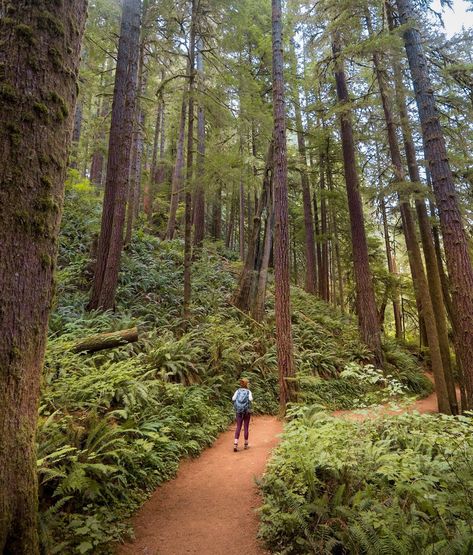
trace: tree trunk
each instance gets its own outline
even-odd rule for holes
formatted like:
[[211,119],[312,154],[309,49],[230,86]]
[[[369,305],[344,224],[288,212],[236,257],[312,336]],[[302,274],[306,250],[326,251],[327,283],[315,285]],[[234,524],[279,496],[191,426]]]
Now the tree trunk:
[[[388,269],[389,272],[396,280],[398,277],[394,269],[393,253],[392,252],[387,219],[385,198],[381,194],[380,201],[381,213],[382,217],[384,234],[386,254]],[[396,286],[392,303],[393,305],[393,313],[395,325],[395,333],[396,339],[401,339],[402,335],[402,327],[400,306],[399,299],[399,293]]]
[[183,316],[184,320],[188,320],[190,316],[191,284],[192,248],[192,192],[193,166],[194,115],[194,96],[195,74],[195,50],[196,42],[197,8],[198,4],[197,0],[191,0],[190,4],[191,8],[191,21],[189,41],[189,94],[188,117],[187,157],[186,174],[185,201],[185,218],[184,257],[184,272],[183,279],[184,283],[183,308]]
[[103,333],[87,337],[79,341],[72,347],[71,351],[75,353],[91,352],[95,352],[106,349],[113,348],[138,341],[139,338],[138,333],[138,329],[136,327],[128,329],[111,332]]
[[319,295],[324,301],[329,302],[329,261],[328,244],[327,209],[325,175],[325,167],[327,164],[327,144],[324,148],[324,152],[321,156],[322,164],[321,163],[320,186],[320,230],[321,234],[320,249],[319,280]]
[[[8,3],[8,17],[2,19],[0,27],[0,62],[2,81],[0,99],[2,122],[0,133],[1,164],[0,169],[0,213],[2,225],[0,240],[0,551],[5,555],[38,555],[37,512],[37,477],[35,443],[37,415],[48,318],[53,292],[53,272],[57,255],[57,238],[61,216],[65,176],[75,108],[80,48],[86,14],[86,1],[67,1],[53,4],[44,0],[21,0]],[[57,29],[43,24],[47,20],[54,21]],[[6,4],[2,3],[0,14],[5,15]]]
[[212,238],[216,241],[220,240],[222,236],[222,188],[220,184],[216,191],[212,207]]
[[448,270],[452,287],[452,302],[458,325],[456,343],[466,385],[467,406],[462,409],[473,409],[473,270],[468,250],[468,240],[464,230],[461,213],[458,205],[452,173],[450,167],[444,138],[437,111],[433,92],[434,88],[428,73],[428,68],[421,41],[420,34],[416,26],[413,8],[410,0],[396,0],[401,24],[408,24],[403,33],[405,45],[415,91],[424,142],[425,156],[428,163],[439,212]]
[[[232,194],[230,198],[230,205],[229,210],[227,206],[226,231],[225,244],[226,248],[231,249],[231,243],[233,231],[234,222],[235,218],[235,209],[234,194],[232,190]],[[214,204],[214,211],[215,209],[215,202]]]
[[162,107],[163,105],[162,98],[160,98],[157,105],[155,125],[153,142],[153,146],[149,176],[148,180],[145,184],[143,199],[143,208],[148,221],[151,222],[153,210],[153,201],[155,186],[157,180],[158,164],[158,155],[161,126]]
[[359,187],[350,109],[344,105],[349,104],[349,97],[343,65],[340,55],[340,46],[338,37],[334,37],[332,48],[336,63],[335,74],[337,93],[340,106],[344,108],[340,115],[341,132],[345,177],[351,228],[351,236],[356,287],[356,301],[359,326],[362,339],[373,352],[375,364],[382,367],[384,360],[381,344],[380,331],[372,277],[369,265],[368,247],[365,230],[362,202]]
[[[458,406],[451,362],[445,307],[433,239],[431,226],[424,199],[420,197],[421,192],[420,187],[421,179],[416,157],[416,151],[410,127],[406,103],[401,70],[397,60],[393,61],[396,101],[401,123],[401,127],[410,180],[418,186],[415,199],[415,204],[426,266],[427,280],[435,318],[443,364],[445,379],[447,384],[450,406],[453,414],[458,414]],[[388,18],[391,30],[393,30],[393,23],[388,11]]]
[[307,169],[307,160],[305,140],[300,107],[300,97],[296,88],[294,101],[295,117],[300,167],[301,184],[302,192],[304,215],[305,244],[306,266],[305,290],[309,293],[316,294],[316,257],[314,227],[311,202],[311,197],[309,179]]
[[[194,227],[194,245],[198,250],[202,247],[205,231],[205,198],[204,181],[205,141],[205,115],[203,106],[199,104],[197,118],[197,182],[195,192]],[[200,86],[203,87],[203,58],[202,53],[203,43],[199,38],[196,62],[197,71],[200,79]]]
[[140,0],[124,0],[123,5],[112,111],[108,156],[107,171],[98,254],[90,302],[88,309],[110,309],[114,307],[123,242],[123,236],[130,169],[130,161],[133,131],[133,121],[137,90],[137,75],[139,52],[141,5]]
[[[91,162],[90,173],[90,182],[97,187],[101,187],[103,185],[104,163],[105,141],[105,120],[109,111],[110,105],[108,97],[102,97],[97,108],[98,129],[96,135],[94,135],[93,153]],[[101,90],[104,91],[104,80],[102,77],[101,82]],[[102,70],[107,71],[107,59]]]
[[72,160],[70,164],[70,168],[77,169],[78,167],[78,151],[82,128],[83,111],[82,107],[82,103],[79,99],[76,104],[74,115],[74,121],[72,133],[72,141],[71,154]]
[[181,111],[179,127],[179,133],[177,145],[176,159],[172,178],[171,193],[171,198],[169,215],[166,233],[166,239],[173,239],[176,225],[176,215],[179,203],[179,198],[183,182],[184,152],[185,130],[187,104],[186,100],[187,92],[184,92],[181,107]]
[[[243,168],[241,168],[240,171],[239,196],[239,246],[240,258],[242,261],[245,260],[245,234],[244,230],[245,208],[245,197],[243,177]],[[242,155],[242,150],[240,146],[240,152]]]
[[261,222],[263,211],[267,203],[267,199],[270,194],[270,190],[272,181],[271,178],[273,163],[273,143],[271,142],[268,148],[262,189],[257,208],[254,215],[251,238],[249,242],[244,265],[242,270],[236,290],[233,296],[232,303],[244,312],[248,312],[251,307],[252,292],[256,275],[257,246],[261,229]]
[[282,17],[281,0],[272,0],[272,41],[273,61],[272,65],[274,137],[274,197],[275,225],[274,255],[276,340],[279,374],[280,396],[280,412],[285,413],[287,403],[296,399],[295,369],[294,365],[291,320],[290,290],[289,243],[288,216],[287,163],[287,149],[286,140],[283,62]]
[[267,203],[268,211],[266,219],[266,227],[264,244],[261,263],[261,267],[259,270],[257,285],[252,306],[252,316],[256,321],[260,322],[264,319],[264,315],[266,292],[268,274],[269,260],[273,241],[274,225],[274,212],[272,206],[272,194]]
[[[164,160],[165,158],[165,104],[164,99],[162,97],[160,107],[161,111],[160,118],[160,133],[159,156],[159,160],[156,174],[155,178],[156,186],[158,187],[165,181],[166,168]],[[163,81],[165,77],[164,69],[161,76]]]
[[[419,300],[426,328],[428,345],[429,346],[436,389],[439,411],[444,413],[451,414],[451,409],[442,357],[439,345],[439,338],[430,294],[425,276],[420,249],[417,240],[414,221],[408,200],[403,197],[403,192],[399,190],[403,227],[416,294]],[[373,55],[373,61],[385,119],[389,150],[395,176],[395,182],[399,183],[399,188],[405,180],[405,174],[396,132],[396,128],[393,118],[391,104],[389,99],[385,74],[383,70],[379,53],[375,51]],[[374,35],[368,13],[366,20],[370,36]]]

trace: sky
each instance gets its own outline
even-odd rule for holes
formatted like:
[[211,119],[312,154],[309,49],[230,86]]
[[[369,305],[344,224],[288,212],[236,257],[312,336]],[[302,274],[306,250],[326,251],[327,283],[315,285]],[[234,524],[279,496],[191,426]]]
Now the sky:
[[[461,30],[462,26],[466,28],[473,28],[473,11],[467,11],[468,7],[473,8],[473,3],[468,3],[464,0],[453,0],[453,10],[446,8],[443,14],[443,16],[445,27],[445,32],[449,38],[455,33]],[[440,4],[440,0],[434,0],[432,7],[437,11],[441,11]]]

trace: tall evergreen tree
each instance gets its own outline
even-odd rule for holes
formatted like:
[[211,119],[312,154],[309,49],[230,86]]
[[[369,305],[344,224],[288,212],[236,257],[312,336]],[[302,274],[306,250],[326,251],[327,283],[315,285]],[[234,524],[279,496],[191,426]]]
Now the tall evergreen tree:
[[[2,224],[0,238],[0,452],[0,552],[6,555],[38,555],[37,512],[37,477],[35,439],[38,404],[48,318],[53,292],[53,276],[68,154],[77,92],[77,80],[81,41],[86,17],[87,0],[66,0],[60,3],[47,0],[21,0],[0,4],[0,65],[1,69],[0,106],[2,117],[0,132],[1,167],[0,172],[0,212]],[[45,25],[44,21],[54,21],[54,25]]]
[[428,71],[428,65],[423,49],[420,33],[418,29],[415,14],[411,0],[396,0],[400,22],[404,26],[403,35],[415,93],[424,142],[425,156],[428,163],[439,213],[448,271],[451,282],[452,302],[457,321],[457,347],[464,375],[467,399],[467,406],[462,409],[473,409],[473,270],[468,248],[468,242],[463,225],[462,215],[458,203],[453,176],[450,166],[443,133],[438,114],[431,80]]
[[361,337],[368,347],[374,352],[374,362],[382,367],[384,359],[381,345],[380,328],[375,298],[373,282],[369,264],[368,248],[366,236],[362,203],[359,188],[359,182],[355,156],[351,111],[348,105],[349,97],[341,52],[340,37],[334,34],[332,47],[335,61],[335,76],[338,100],[343,109],[340,113],[340,120],[344,167],[346,185],[351,228],[351,238],[356,289],[356,307]]
[[141,0],[124,0],[118,49],[108,154],[107,171],[100,235],[89,309],[113,309],[115,302],[115,297],[124,238],[124,225],[129,184],[134,119],[137,88],[141,10]]
[[291,321],[290,294],[289,241],[288,216],[287,161],[286,128],[285,123],[285,105],[283,63],[282,17],[281,0],[272,0],[272,41],[273,57],[272,74],[273,88],[274,150],[274,195],[275,229],[274,252],[276,338],[278,359],[280,394],[280,408],[284,413],[287,402],[295,400],[296,390],[294,378],[295,373]]

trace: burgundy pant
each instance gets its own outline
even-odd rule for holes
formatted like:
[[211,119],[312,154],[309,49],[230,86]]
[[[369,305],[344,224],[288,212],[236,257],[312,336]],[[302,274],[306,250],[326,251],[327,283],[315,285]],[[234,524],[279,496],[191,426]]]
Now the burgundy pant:
[[237,412],[236,419],[236,425],[237,423],[235,434],[235,439],[238,440],[240,435],[242,425],[244,422],[244,438],[247,443],[249,436],[249,426],[251,414],[249,413],[239,414]]

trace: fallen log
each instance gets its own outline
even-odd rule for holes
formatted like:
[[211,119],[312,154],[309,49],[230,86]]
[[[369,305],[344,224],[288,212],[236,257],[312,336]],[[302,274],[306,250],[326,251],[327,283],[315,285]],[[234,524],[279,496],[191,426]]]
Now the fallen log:
[[75,344],[72,348],[72,352],[76,353],[89,352],[94,352],[106,349],[114,348],[128,343],[132,343],[138,341],[138,328],[134,326],[134,328],[112,332],[107,332],[87,337]]

